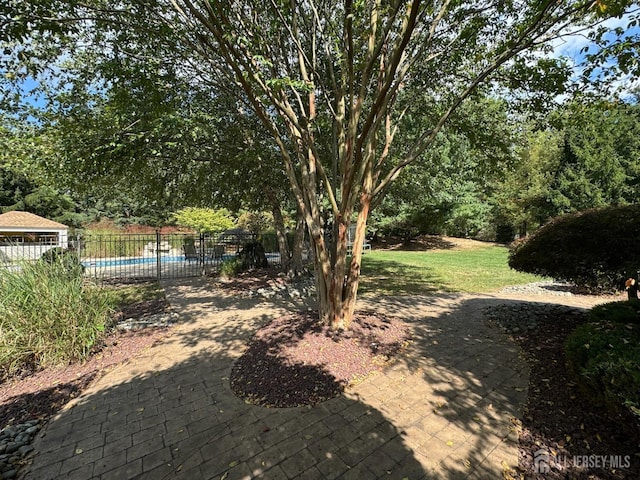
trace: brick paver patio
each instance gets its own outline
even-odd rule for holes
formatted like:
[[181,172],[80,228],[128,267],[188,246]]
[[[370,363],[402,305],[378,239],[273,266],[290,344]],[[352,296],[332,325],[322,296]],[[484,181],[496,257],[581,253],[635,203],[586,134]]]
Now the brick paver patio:
[[[36,439],[33,459],[20,475],[24,480],[73,479],[248,479],[253,478],[276,479],[473,479],[502,478],[503,470],[518,463],[516,420],[527,397],[528,372],[516,346],[502,333],[485,325],[481,311],[494,297],[428,296],[377,300],[374,307],[404,318],[414,326],[414,340],[401,360],[334,399],[311,408],[269,409],[247,405],[230,391],[228,380],[231,366],[254,331],[270,319],[285,312],[291,306],[223,296],[201,278],[165,284],[166,296],[180,316],[180,323],[169,338],[107,374],[51,420]],[[581,303],[566,297],[555,297],[552,301]]]

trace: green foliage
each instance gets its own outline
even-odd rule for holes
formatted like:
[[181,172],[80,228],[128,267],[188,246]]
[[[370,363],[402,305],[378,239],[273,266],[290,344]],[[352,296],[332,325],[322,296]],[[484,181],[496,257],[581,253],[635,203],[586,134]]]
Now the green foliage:
[[241,259],[236,257],[231,259],[224,260],[220,266],[219,275],[224,278],[228,278],[235,277],[243,271],[243,263]]
[[245,244],[242,249],[238,254],[238,258],[242,261],[242,269],[245,270],[256,268],[265,268],[269,267],[268,261],[265,253],[265,249],[261,242],[257,241],[253,241]]
[[[271,230],[261,234],[258,238],[260,242],[263,246],[266,252],[278,252],[278,240],[275,231]],[[287,232],[286,236],[289,248],[293,248],[293,246],[295,239],[295,232]]]
[[112,304],[107,294],[100,288],[85,283],[80,275],[71,275],[63,263],[34,262],[21,265],[19,270],[3,270],[0,276],[0,368],[11,373],[28,366],[37,368],[63,364],[85,358],[104,332],[109,320]]
[[258,235],[267,230],[272,229],[274,224],[273,219],[273,215],[267,212],[244,212],[238,217],[237,226],[254,234]]
[[110,296],[112,304],[116,305],[120,308],[142,302],[164,298],[164,290],[157,282],[149,282],[147,283],[141,283],[110,288],[105,289],[105,292]]
[[640,186],[637,180],[640,173],[640,120],[638,106],[633,104],[577,99],[562,106],[547,116],[545,129],[533,130],[527,134],[526,141],[519,149],[520,160],[505,170],[489,201],[494,206],[495,216],[501,223],[509,224],[522,235],[540,226],[551,218],[566,213],[573,213],[587,209],[634,203],[640,195]]
[[640,303],[637,301],[619,301],[615,302],[611,302],[598,305],[592,308],[590,312],[590,317],[591,321],[596,322],[633,323],[640,323]]
[[0,211],[4,212],[16,210],[26,211],[64,224],[73,227],[79,227],[82,217],[77,211],[77,204],[69,195],[60,193],[57,189],[33,180],[20,171],[0,166]]
[[451,216],[446,223],[446,234],[457,237],[466,238],[472,238],[494,240],[495,236],[493,233],[489,233],[490,227],[490,215],[491,211],[490,206],[474,195],[468,195],[466,198],[460,199],[451,212]]
[[14,205],[21,201],[25,195],[34,190],[34,185],[25,175],[5,167],[0,167],[0,206],[7,207]]
[[[38,80],[52,107],[38,115],[54,142],[55,165],[60,165],[66,180],[78,186],[96,183],[125,186],[135,174],[137,194],[162,200],[178,197],[177,205],[222,205],[203,197],[236,196],[246,203],[252,194],[272,186],[281,200],[292,191],[305,216],[313,241],[322,238],[322,226],[342,222],[359,209],[365,222],[370,201],[376,206],[404,167],[423,160],[437,144],[438,133],[448,124],[463,123],[466,103],[480,88],[498,92],[508,85],[509,70],[514,68],[528,91],[540,89],[553,95],[563,92],[568,62],[547,59],[552,41],[563,37],[574,25],[585,31],[630,8],[630,2],[597,16],[573,2],[491,2],[479,10],[476,1],[446,2],[440,5],[412,0],[405,4],[381,2],[144,2],[123,0],[116,8],[103,8],[103,2],[70,2],[67,9],[56,10],[60,2],[45,0],[43,9],[11,5],[3,11],[9,19],[26,15],[27,21],[9,21],[8,38],[19,43],[0,60],[8,73]],[[318,285],[334,285],[347,275],[349,285],[357,286],[358,269],[344,270],[344,249],[335,249],[336,235],[328,253],[316,247],[318,273],[330,277]],[[471,216],[486,211],[463,201],[452,227],[465,233],[486,229]],[[490,147],[485,155],[460,157],[466,172],[479,171],[504,153]],[[480,201],[490,188],[478,181],[472,197]],[[65,11],[59,30],[54,19],[41,13]],[[226,108],[207,108],[226,96]],[[325,294],[319,298],[339,302],[340,296]],[[491,137],[476,129],[479,143]],[[482,119],[483,108],[469,119]],[[319,204],[324,201],[333,203],[327,210]],[[348,294],[345,302],[355,301],[355,294]],[[323,304],[323,318],[331,310]],[[445,181],[436,190],[447,190]]]
[[[98,231],[90,231],[82,237],[81,245],[82,249],[80,253],[81,257],[99,258],[139,256],[143,254],[145,246],[150,243],[155,244],[157,240],[155,234],[140,234],[130,237],[123,235],[119,232],[114,234],[112,230],[104,231],[96,230]],[[179,247],[179,245],[173,245],[173,247]]]
[[556,122],[564,132],[562,143],[563,153],[551,187],[550,200],[556,207],[559,213],[570,213],[591,208],[635,202],[640,192],[637,180],[640,170],[638,159],[640,152],[640,118],[637,105],[603,102],[583,105],[577,102],[569,104],[556,115]]
[[178,225],[193,229],[200,233],[215,233],[234,227],[234,222],[228,211],[224,209],[215,210],[207,208],[188,207],[174,213],[173,217]]
[[[373,212],[370,231],[381,235],[390,234],[410,238],[422,234],[440,234],[465,237],[493,239],[492,223],[493,215],[491,199],[497,185],[501,182],[510,166],[517,160],[513,146],[518,142],[520,133],[509,116],[507,103],[478,93],[466,102],[437,137],[432,147],[412,165],[408,166],[390,188],[385,198]],[[416,116],[407,120],[406,128],[411,132],[427,128],[428,117]]]
[[[561,138],[558,132],[550,130],[529,132],[524,136],[523,145],[518,152],[518,160],[512,163],[502,171],[500,180],[495,183],[495,188],[487,202],[492,205],[494,222],[503,227],[510,226],[512,230],[523,235],[545,223],[550,218],[557,215],[557,211],[548,198],[552,183],[562,154],[561,145]],[[514,240],[512,236],[508,241]]]
[[[619,301],[618,304],[610,304],[593,310],[590,323],[577,327],[566,340],[565,349],[569,364],[593,398],[615,407],[623,406],[631,410],[640,419],[640,325],[638,321],[637,305]],[[625,320],[632,316],[632,323]]]
[[635,277],[640,267],[640,262],[636,254],[638,239],[640,235],[640,204],[621,207],[611,207],[558,217],[521,242],[514,246],[509,256],[509,265],[516,270],[560,279],[598,290],[613,290],[620,287],[626,278]]
[[[584,80],[593,83],[594,81],[606,83],[620,75],[637,78],[640,74],[640,66],[639,55],[640,45],[635,36],[640,19],[637,9],[624,17],[627,22],[626,28],[616,28],[613,32],[606,29],[593,29],[588,35],[592,43],[584,47],[581,52],[585,55],[587,61],[585,69],[582,73]],[[615,14],[621,17],[629,2],[607,1],[598,1],[599,12],[610,15]]]
[[85,269],[76,253],[60,247],[56,247],[49,250],[42,254],[40,261],[49,264],[53,267],[66,271],[70,277],[81,277]]
[[442,234],[445,230],[445,225],[450,216],[452,206],[446,203],[435,205],[424,204],[419,207],[406,202],[394,206],[391,197],[384,202],[383,206],[372,213],[370,225],[368,231],[377,236],[399,236],[406,240],[414,238],[421,234]]

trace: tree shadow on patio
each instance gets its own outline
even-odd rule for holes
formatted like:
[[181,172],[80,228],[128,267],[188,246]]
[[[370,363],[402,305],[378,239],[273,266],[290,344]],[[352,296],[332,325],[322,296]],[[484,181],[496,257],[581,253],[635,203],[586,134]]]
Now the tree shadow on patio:
[[394,478],[424,478],[425,472],[405,444],[399,431],[375,408],[344,397],[335,398],[314,407],[280,409],[256,407],[240,400],[230,390],[228,377],[232,359],[224,351],[197,350],[166,368],[152,369],[115,383],[106,377],[50,422],[34,444],[37,452],[24,479],[57,478],[235,478],[336,478],[375,478],[390,475]]

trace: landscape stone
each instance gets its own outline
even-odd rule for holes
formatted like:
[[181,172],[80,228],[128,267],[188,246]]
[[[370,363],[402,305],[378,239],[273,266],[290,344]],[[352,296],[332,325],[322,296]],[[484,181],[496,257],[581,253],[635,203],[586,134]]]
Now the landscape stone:
[[34,450],[34,447],[30,445],[22,445],[18,450],[21,456],[24,456]]
[[7,445],[6,452],[8,454],[10,454],[18,450],[21,445],[17,444],[19,443],[12,442]]

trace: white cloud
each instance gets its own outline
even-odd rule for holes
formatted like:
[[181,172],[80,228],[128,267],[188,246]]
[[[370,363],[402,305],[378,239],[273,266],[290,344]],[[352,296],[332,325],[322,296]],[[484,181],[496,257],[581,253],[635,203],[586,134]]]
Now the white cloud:
[[621,28],[626,29],[630,20],[629,13],[619,18],[611,18],[604,21],[596,27],[587,30],[575,28],[562,37],[550,42],[553,49],[553,56],[557,58],[562,57],[572,58],[577,64],[584,59],[584,54],[580,53],[583,48],[594,44],[588,37],[589,33],[600,27],[604,27],[609,30],[613,30],[617,28]]

